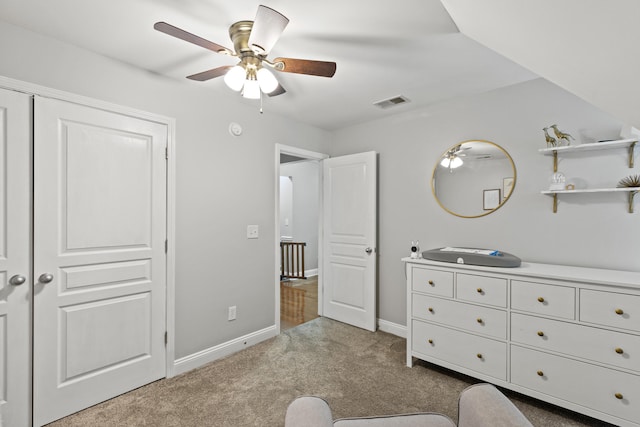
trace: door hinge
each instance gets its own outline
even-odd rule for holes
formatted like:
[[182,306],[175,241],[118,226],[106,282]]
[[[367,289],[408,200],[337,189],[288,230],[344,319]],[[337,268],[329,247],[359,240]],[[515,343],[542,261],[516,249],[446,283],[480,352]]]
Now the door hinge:
[[165,251],[165,254],[168,253],[168,239],[167,240],[166,238],[164,247]]
[[168,343],[168,332],[166,331],[165,330],[164,339],[165,347]]
[[168,147],[165,147],[165,159],[169,160],[168,159],[169,157],[168,148]]

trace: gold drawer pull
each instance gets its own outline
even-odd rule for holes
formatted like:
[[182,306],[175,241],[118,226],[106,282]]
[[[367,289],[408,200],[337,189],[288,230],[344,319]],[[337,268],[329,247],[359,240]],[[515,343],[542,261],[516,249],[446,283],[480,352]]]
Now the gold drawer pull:
[[537,334],[538,336],[543,337],[545,335],[543,331],[538,331]]
[[545,302],[545,299],[543,297],[539,297],[538,296],[537,301],[541,303]]
[[477,356],[477,358],[482,359],[483,359],[483,355],[480,353],[478,353]]
[[434,312],[434,309],[432,307],[428,307],[428,311],[432,313]]
[[625,312],[621,309],[619,308],[615,310],[615,313],[619,315],[623,315],[624,313]]
[[479,293],[483,293],[483,289],[481,288],[477,288],[477,292]]
[[623,399],[623,395],[620,393],[615,393],[615,397],[618,399]]
[[433,344],[433,340],[432,339],[428,339],[428,343],[431,344]]
[[429,280],[428,283],[428,284],[433,286],[434,285],[434,281],[433,280]]
[[481,318],[477,318],[477,323],[483,324],[481,323],[483,323],[483,320]]
[[542,377],[543,375],[544,377],[544,372],[540,370],[538,370],[537,373],[537,375]]
[[623,354],[624,352],[622,348],[616,348],[615,351],[618,354]]

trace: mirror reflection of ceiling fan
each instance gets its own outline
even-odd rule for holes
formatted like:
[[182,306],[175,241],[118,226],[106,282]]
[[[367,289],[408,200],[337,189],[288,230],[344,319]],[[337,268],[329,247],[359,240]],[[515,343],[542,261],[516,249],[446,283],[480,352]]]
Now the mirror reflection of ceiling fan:
[[462,157],[466,157],[466,154],[462,152],[471,148],[470,146],[466,147],[462,147],[462,144],[458,144],[446,152],[443,157],[440,163],[443,167],[448,168],[452,171],[454,169],[460,167],[464,163]]
[[254,21],[240,21],[230,25],[229,34],[234,46],[234,50],[229,49],[164,22],[158,22],[153,26],[156,30],[220,54],[240,58],[236,66],[226,65],[188,76],[187,78],[198,81],[206,81],[217,77],[224,76],[224,81],[231,89],[241,92],[243,97],[251,99],[261,99],[261,92],[273,97],[286,92],[270,70],[316,76],[331,77],[336,73],[336,63],[323,61],[279,57],[272,60],[266,59],[269,53],[281,35],[290,20],[273,9],[260,4]]

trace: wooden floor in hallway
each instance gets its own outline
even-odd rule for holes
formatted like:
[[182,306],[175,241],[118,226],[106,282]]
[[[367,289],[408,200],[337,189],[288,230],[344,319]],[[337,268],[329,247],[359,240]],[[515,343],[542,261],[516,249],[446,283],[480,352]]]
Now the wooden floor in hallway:
[[286,330],[299,325],[305,323],[318,317],[318,283],[317,276],[313,276],[306,279],[292,279],[280,282],[280,299],[281,331]]

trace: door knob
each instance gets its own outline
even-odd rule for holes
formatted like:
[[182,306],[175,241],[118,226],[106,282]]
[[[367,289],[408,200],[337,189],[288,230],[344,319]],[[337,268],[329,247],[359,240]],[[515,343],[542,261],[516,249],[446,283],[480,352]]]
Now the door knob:
[[54,276],[52,274],[48,273],[42,273],[44,274],[40,275],[38,280],[39,282],[44,284],[49,283],[53,280]]
[[26,282],[26,278],[24,276],[18,275],[13,275],[9,280],[9,284],[16,286],[22,285],[22,284]]
[[370,247],[367,247],[365,250],[366,253],[370,255],[373,251],[374,250]]

